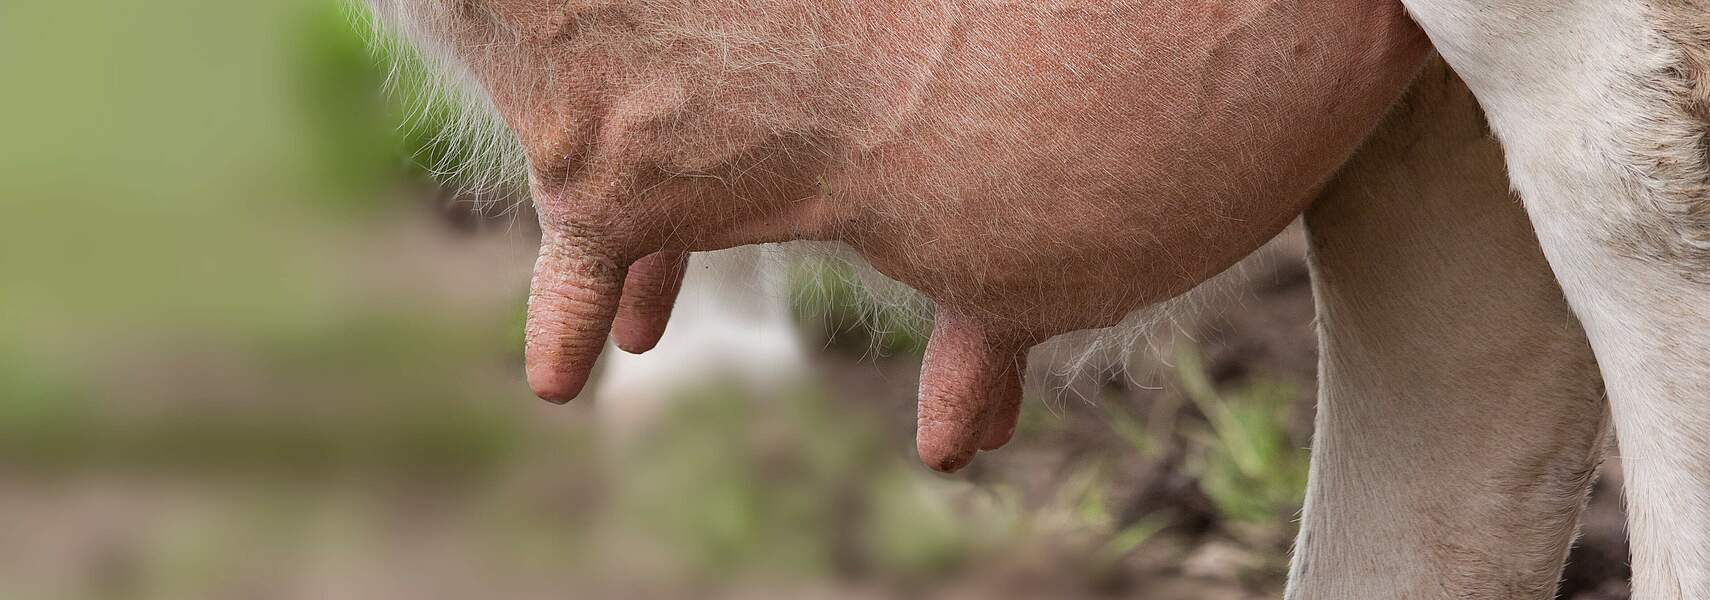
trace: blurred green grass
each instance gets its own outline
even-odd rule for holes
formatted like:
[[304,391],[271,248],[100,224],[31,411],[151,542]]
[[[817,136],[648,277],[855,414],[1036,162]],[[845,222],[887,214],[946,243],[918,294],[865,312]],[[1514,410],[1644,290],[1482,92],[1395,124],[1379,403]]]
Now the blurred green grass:
[[1177,374],[1185,394],[1206,418],[1206,424],[1191,434],[1199,449],[1191,463],[1201,487],[1227,519],[1237,522],[1270,525],[1290,521],[1304,500],[1309,464],[1308,452],[1294,441],[1290,431],[1291,412],[1301,393],[1287,383],[1264,377],[1228,391],[1220,391],[1210,382],[1197,351],[1185,345],[1177,350]]
[[[452,407],[484,404],[452,390],[468,387],[419,377],[422,373],[450,375],[449,366],[512,340],[510,314],[464,314],[464,323],[441,323],[442,314],[403,320],[411,299],[374,297],[349,283],[346,239],[363,236],[411,200],[394,188],[423,170],[415,159],[432,148],[438,122],[403,123],[408,107],[380,90],[388,72],[362,39],[362,17],[338,2],[229,2],[170,0],[103,10],[52,3],[8,3],[0,12],[0,68],[20,92],[0,95],[0,124],[9,134],[0,147],[0,205],[8,216],[0,242],[0,373],[1,425],[11,432],[0,446],[35,461],[80,454],[138,459],[139,436],[172,439],[188,453],[226,431],[245,431],[226,440],[257,453],[282,444],[289,420],[273,414],[254,423],[215,428],[206,415],[151,424],[107,423],[125,382],[103,382],[97,371],[128,359],[123,352],[193,355],[211,345],[278,373],[260,373],[266,381],[314,380],[342,366],[353,387],[331,392],[372,413],[370,427],[396,419],[470,424],[471,429],[490,428],[490,420]],[[416,389],[370,395],[358,382],[413,381]],[[375,410],[373,399],[409,396],[419,411]],[[198,369],[189,357],[166,368]],[[340,440],[366,428],[352,423]],[[318,410],[301,410],[305,418],[325,418]],[[281,398],[301,408],[317,403]],[[444,418],[413,416],[448,410]],[[328,448],[349,444],[321,438]]]

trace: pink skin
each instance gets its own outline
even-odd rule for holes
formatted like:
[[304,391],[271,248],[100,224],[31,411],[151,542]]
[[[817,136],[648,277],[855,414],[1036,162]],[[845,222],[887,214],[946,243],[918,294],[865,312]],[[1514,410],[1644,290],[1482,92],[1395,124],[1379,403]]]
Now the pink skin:
[[1055,334],[1113,324],[1135,308],[1178,294],[1226,267],[1284,227],[1363,140],[1414,76],[1429,47],[1396,2],[1385,0],[1027,0],[811,0],[750,3],[489,0],[470,4],[437,28],[485,87],[529,154],[533,190],[545,233],[530,302],[527,348],[529,381],[540,397],[562,403],[578,395],[609,332],[626,351],[650,349],[663,331],[688,252],[791,239],[842,240],[888,275],[920,290],[937,304],[937,321],[923,367],[917,446],[928,467],[951,472],[1013,435],[1026,349]]
[[629,268],[623,287],[623,294],[612,326],[612,337],[617,347],[627,352],[638,354],[646,352],[656,346],[663,335],[687,267],[688,255],[680,252],[660,252],[643,257]]

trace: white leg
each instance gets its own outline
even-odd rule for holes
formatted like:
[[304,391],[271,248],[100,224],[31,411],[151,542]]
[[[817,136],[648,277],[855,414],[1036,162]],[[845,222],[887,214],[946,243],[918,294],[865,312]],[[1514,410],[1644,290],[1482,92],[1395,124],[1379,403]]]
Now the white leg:
[[1604,444],[1607,416],[1589,347],[1529,231],[1524,213],[1507,192],[1499,148],[1486,136],[1472,95],[1439,64],[1433,64],[1389,121],[1307,213],[1321,344],[1320,393],[1309,485],[1287,598],[1305,600],[1453,598],[1503,600],[1554,598],[1557,581]]
[[1637,599],[1710,598],[1710,136],[1710,2],[1699,0],[1408,0],[1407,4],[1446,57],[1466,79],[1485,106],[1545,252],[1593,346],[1606,382],[1626,478]]
[[593,392],[602,422],[620,435],[649,423],[675,395],[691,394],[710,385],[736,385],[759,393],[799,379],[806,373],[806,354],[793,322],[785,274],[770,272],[768,250],[757,246],[693,254],[665,334],[656,347],[643,354],[630,354],[613,347],[606,350],[603,366]]

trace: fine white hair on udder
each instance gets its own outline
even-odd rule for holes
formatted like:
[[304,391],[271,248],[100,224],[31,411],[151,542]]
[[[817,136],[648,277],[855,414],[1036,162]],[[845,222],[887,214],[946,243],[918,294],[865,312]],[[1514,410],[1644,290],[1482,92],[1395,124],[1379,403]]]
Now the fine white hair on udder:
[[[1234,265],[1183,294],[1133,310],[1115,326],[1065,333],[1038,345],[1029,354],[1028,385],[1034,389],[1049,388],[1045,397],[1059,401],[1076,391],[1076,382],[1122,380],[1133,387],[1157,386],[1181,342],[1193,343],[1194,327],[1233,308],[1247,295],[1252,281],[1282,264],[1299,259],[1305,248],[1304,231],[1297,223]],[[797,242],[779,246],[765,255],[771,263],[765,270],[773,276],[793,276],[811,270],[810,285],[777,286],[770,289],[794,289],[796,303],[823,307],[835,302],[853,303],[836,308],[852,310],[865,328],[906,327],[923,332],[932,328],[932,302],[908,286],[888,278],[843,244],[819,242]],[[859,290],[852,297],[833,298],[834,288]]]
[[1274,273],[1278,265],[1298,260],[1305,250],[1304,229],[1296,223],[1232,266],[1181,295],[1133,310],[1116,326],[1066,333],[1037,346],[1030,355],[1030,371],[1059,388],[1059,392],[1072,390],[1071,384],[1088,379],[1102,382],[1120,378],[1133,387],[1153,387],[1160,384],[1176,353],[1178,344],[1196,342],[1193,337],[1200,324],[1215,321],[1248,297],[1253,282],[1268,273]]
[[514,208],[514,203],[525,201],[526,166],[522,149],[514,134],[506,127],[488,95],[475,82],[466,65],[455,55],[445,34],[455,7],[447,0],[354,0],[346,3],[354,18],[364,22],[372,51],[387,61],[386,91],[399,97],[410,110],[401,127],[429,129],[436,156],[416,156],[436,179],[456,190],[460,196],[474,199],[482,210]]

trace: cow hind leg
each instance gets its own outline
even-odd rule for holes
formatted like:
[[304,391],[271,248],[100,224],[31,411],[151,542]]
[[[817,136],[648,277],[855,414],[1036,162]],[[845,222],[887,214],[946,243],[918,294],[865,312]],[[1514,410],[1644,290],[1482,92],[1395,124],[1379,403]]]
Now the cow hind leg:
[[1710,598],[1710,0],[1407,0],[1410,10],[1479,98],[1507,152],[1507,162],[1545,252],[1589,338],[1606,381],[1626,484],[1637,599]]
[[774,273],[773,262],[758,245],[701,253],[689,257],[679,291],[662,338],[641,345],[642,353],[606,351],[593,394],[604,429],[620,439],[651,424],[674,399],[706,395],[711,390],[729,387],[764,393],[797,383],[807,376],[807,355],[792,315],[788,282],[782,273]]
[[1533,238],[1525,214],[1509,193],[1501,156],[1469,91],[1439,62],[1430,65],[1389,120],[1330,185],[1306,216],[1320,332],[1320,393],[1308,494],[1291,569],[1289,599],[1367,598],[1551,599],[1585,499],[1606,444],[1607,412],[1590,348]]

